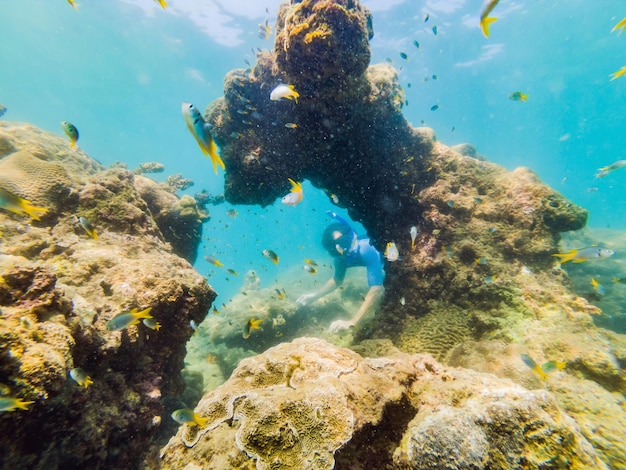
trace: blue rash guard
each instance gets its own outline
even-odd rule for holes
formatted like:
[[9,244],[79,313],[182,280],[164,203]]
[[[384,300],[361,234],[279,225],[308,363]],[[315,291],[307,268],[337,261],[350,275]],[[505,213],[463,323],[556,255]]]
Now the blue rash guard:
[[345,256],[338,256],[334,257],[334,266],[335,268],[333,277],[337,285],[341,285],[345,277],[347,268],[359,266],[365,266],[367,270],[368,287],[383,285],[383,273],[381,256],[374,246],[370,245],[370,238],[362,238],[357,241],[357,249]]

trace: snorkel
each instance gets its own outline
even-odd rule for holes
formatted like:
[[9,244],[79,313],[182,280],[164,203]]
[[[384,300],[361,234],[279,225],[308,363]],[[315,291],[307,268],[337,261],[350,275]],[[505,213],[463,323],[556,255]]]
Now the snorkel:
[[340,255],[348,256],[357,250],[358,242],[358,238],[356,233],[345,219],[337,214],[337,213],[332,211],[328,211],[325,213],[349,229],[348,237],[351,241],[349,246],[347,249],[338,244],[335,245],[335,248]]

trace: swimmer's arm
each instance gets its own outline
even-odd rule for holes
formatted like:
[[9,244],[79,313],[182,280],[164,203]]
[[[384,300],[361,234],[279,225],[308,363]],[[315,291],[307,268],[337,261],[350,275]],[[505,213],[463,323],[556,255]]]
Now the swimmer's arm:
[[381,299],[384,292],[384,289],[382,285],[375,285],[371,286],[361,306],[357,312],[351,320],[351,323],[357,328],[361,327],[362,320],[365,320],[369,318],[371,313],[373,313],[377,302]]
[[323,297],[336,289],[340,283],[338,283],[334,278],[330,278],[326,283],[318,292],[301,295],[295,302],[304,306],[309,305]]
[[338,286],[338,284],[334,278],[330,278],[322,288],[321,290],[316,293],[315,294],[314,299],[313,301],[317,300],[325,296],[335,290]]

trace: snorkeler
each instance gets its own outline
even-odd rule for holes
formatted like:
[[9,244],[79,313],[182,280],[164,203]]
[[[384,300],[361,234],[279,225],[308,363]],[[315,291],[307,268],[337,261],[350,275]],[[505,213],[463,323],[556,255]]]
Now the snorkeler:
[[334,259],[334,274],[318,292],[303,294],[295,301],[302,306],[307,306],[328,294],[341,285],[345,277],[347,268],[364,265],[367,269],[367,276],[369,289],[362,304],[351,320],[336,320],[329,327],[330,332],[334,333],[351,328],[356,328],[366,317],[370,317],[374,310],[384,291],[383,286],[383,272],[381,255],[371,243],[368,237],[359,238],[348,222],[333,212],[326,212],[337,221],[326,228],[322,238],[322,244]]

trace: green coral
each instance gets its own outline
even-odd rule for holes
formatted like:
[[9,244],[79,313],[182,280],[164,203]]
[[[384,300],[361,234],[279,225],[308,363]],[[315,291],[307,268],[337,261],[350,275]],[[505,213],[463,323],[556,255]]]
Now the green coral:
[[418,318],[408,317],[396,342],[400,350],[411,353],[429,353],[440,360],[446,357],[453,347],[470,338],[472,334],[470,326],[470,318],[468,312],[453,306],[434,303],[432,308],[425,316]]

